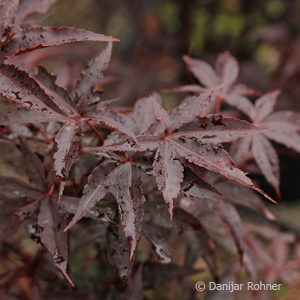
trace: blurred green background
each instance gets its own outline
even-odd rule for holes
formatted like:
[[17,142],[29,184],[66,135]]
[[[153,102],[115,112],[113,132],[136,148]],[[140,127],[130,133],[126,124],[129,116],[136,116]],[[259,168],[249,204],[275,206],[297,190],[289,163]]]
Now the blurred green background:
[[[175,86],[179,83],[186,83],[193,80],[185,69],[181,59],[182,54],[190,54],[195,57],[203,59],[213,63],[218,53],[228,50],[242,63],[241,80],[263,91],[278,87],[285,89],[291,94],[286,102],[293,101],[299,93],[299,72],[299,64],[300,0],[267,0],[263,1],[255,0],[229,0],[223,1],[211,0],[71,0],[58,0],[42,23],[52,25],[70,25],[108,34],[120,39],[121,43],[115,45],[114,56],[114,62],[122,65],[122,90],[121,100],[125,103],[130,105],[139,97],[157,89]],[[290,82],[298,74],[298,83]],[[284,108],[289,106],[289,103],[281,104]],[[130,83],[134,82],[138,81],[136,85]]]

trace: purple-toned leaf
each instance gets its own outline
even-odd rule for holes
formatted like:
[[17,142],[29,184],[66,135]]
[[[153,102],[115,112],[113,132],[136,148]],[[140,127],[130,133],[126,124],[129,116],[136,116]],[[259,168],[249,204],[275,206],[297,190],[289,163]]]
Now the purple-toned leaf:
[[130,244],[128,240],[124,235],[121,229],[115,226],[111,225],[108,229],[107,234],[107,241],[108,249],[107,247],[108,254],[108,258],[111,263],[118,273],[120,278],[126,282],[129,280],[133,265],[133,260],[130,260]]
[[63,231],[65,225],[65,221],[58,211],[57,204],[53,201],[47,197],[41,201],[40,211],[38,217],[37,222],[40,233],[41,242],[53,257],[55,264],[65,277],[72,286],[75,286],[71,280],[67,274],[66,271],[68,260],[68,246],[67,233]]
[[44,48],[63,44],[72,42],[85,41],[98,41],[107,42],[118,41],[117,39],[100,34],[72,27],[60,27],[38,26],[25,26],[22,31],[18,33],[7,43],[2,47],[0,54],[0,59],[5,57],[9,57],[17,55],[33,50],[40,48]]
[[185,230],[185,235],[190,244],[191,248],[195,250],[196,253],[203,257],[215,279],[215,281],[218,277],[218,272],[216,247],[215,244],[206,231],[205,228],[198,218],[193,215],[192,212],[187,211],[180,207],[174,209],[174,217],[176,221],[180,223],[182,227],[188,230]]
[[267,117],[264,121],[259,124],[270,129],[264,133],[267,137],[279,143],[281,143],[288,147],[300,152],[300,114],[295,112],[289,111],[280,111],[274,113]]
[[58,198],[59,203],[63,192],[65,182],[67,179],[71,168],[78,155],[79,146],[80,142],[80,137],[82,132],[81,130],[81,126],[74,122],[68,122],[63,125],[59,131],[55,139],[57,150],[54,154],[53,159],[54,157],[54,167],[56,174],[60,181],[60,184]]
[[250,100],[243,95],[232,92],[228,93],[224,96],[224,101],[225,101],[230,105],[237,108],[239,110],[248,116],[251,117],[255,115],[255,110],[254,106]]
[[250,151],[250,149],[252,142],[252,137],[246,137],[242,139],[240,139],[231,145],[232,146],[230,150],[230,152],[236,164],[239,166],[242,164],[247,157]]
[[272,145],[265,137],[261,135],[262,136],[257,136],[253,137],[252,148],[252,152],[257,164],[266,178],[269,183],[273,186],[278,196],[280,196],[279,183],[279,160],[276,152]]
[[144,236],[148,239],[152,246],[153,251],[155,254],[159,262],[163,264],[167,264],[171,262],[171,251],[169,246],[163,236],[161,228],[158,225],[145,223],[144,222],[142,230],[143,236]]
[[22,105],[27,108],[37,111],[44,112],[50,115],[64,114],[59,108],[52,100],[44,91],[39,85],[37,81],[26,72],[12,65],[0,64],[0,93],[7,98],[16,102]]
[[19,3],[19,0],[1,0],[0,3],[0,21],[1,19],[0,26],[0,44],[5,43],[11,38],[12,38],[16,31],[15,18]]
[[137,167],[131,163],[125,163],[111,170],[109,165],[107,168],[109,170],[106,174],[102,165],[98,166],[89,177],[88,184],[85,188],[83,197],[75,215],[71,223],[67,226],[66,231],[82,217],[88,213],[95,203],[104,197],[108,189],[113,186],[117,186],[117,200],[121,221],[125,236],[130,239],[130,259],[132,258],[138,242],[140,233],[143,216],[143,205],[145,201],[145,198],[142,193],[141,188],[141,182],[138,173]]
[[200,60],[193,59],[187,56],[184,56],[183,58],[188,67],[188,68],[194,75],[198,80],[200,82],[206,87],[212,87],[217,85],[221,83],[221,81],[219,77],[211,66],[205,62]]
[[38,209],[40,200],[44,198],[44,195],[40,195],[40,199],[38,199],[36,200],[19,207],[15,210],[14,214],[21,218],[27,218],[34,214],[37,210]]
[[[98,98],[98,94],[102,94],[100,92],[96,91],[93,98],[90,102],[89,105],[83,108],[82,115],[86,115],[90,113],[92,113],[96,111],[100,111],[105,108],[107,108],[112,104],[120,100],[119,98],[112,99],[110,100],[101,100],[100,95]],[[114,106],[113,109],[115,108]]]
[[243,262],[243,256],[245,249],[245,243],[243,227],[239,214],[233,206],[227,203],[221,199],[212,199],[212,204],[214,208],[214,211],[219,215],[222,220],[228,227],[235,242],[240,259],[241,265]]
[[0,187],[1,189],[0,194],[3,199],[3,196],[14,199],[20,199],[25,198],[36,199],[40,197],[42,192],[34,188],[26,183],[16,178],[0,176]]
[[20,2],[17,15],[17,22],[21,22],[28,16],[34,13],[44,13],[49,9],[51,5],[55,3],[58,0],[20,0]]
[[174,145],[173,145],[167,141],[165,143],[161,143],[155,155],[153,166],[153,175],[155,176],[158,187],[162,192],[165,201],[168,207],[168,209],[171,219],[174,206],[174,200],[180,192],[180,185],[183,179],[183,167],[180,162],[176,158],[176,151]]
[[[182,185],[182,194],[186,197],[194,200],[195,199],[209,199],[214,198],[223,197],[223,195],[211,185],[203,179],[199,171],[199,167],[196,166],[192,164],[186,162],[183,164],[191,170],[187,169],[186,168],[184,179]],[[197,175],[197,177],[194,176]]]
[[133,118],[136,125],[136,131],[137,135],[146,134],[152,134],[156,133],[159,129],[155,125],[157,122],[157,118],[155,114],[153,105],[153,101],[159,101],[159,104],[161,104],[160,100],[162,100],[158,97],[154,98],[153,94],[148,97],[142,98],[138,100],[135,104],[133,114]]
[[5,204],[1,205],[0,206],[0,241],[1,243],[7,239],[9,239],[17,229],[19,225],[19,221],[18,217],[13,214],[11,207]]
[[[29,110],[25,108],[18,108],[10,112],[0,113],[0,124],[3,125],[25,124],[28,123],[41,123],[53,121],[57,120],[58,115],[54,114],[49,114],[42,112]],[[63,116],[61,119],[64,120]]]
[[248,188],[247,188],[235,183],[227,181],[220,181],[222,182],[218,182],[214,183],[217,189],[236,204],[245,206],[256,211],[261,213],[271,220],[275,220],[275,216],[267,209],[260,197],[258,197],[255,193],[255,192]]
[[[78,208],[80,204],[80,198],[73,197],[69,196],[62,196],[61,199],[60,206],[67,212],[74,215],[78,210]],[[95,207],[89,211],[86,216],[90,217],[88,218],[96,219],[100,217],[102,213],[101,210],[96,207]],[[56,194],[52,197],[55,198]]]
[[41,66],[39,66],[37,70],[37,73],[33,75],[36,80],[41,88],[44,90],[47,95],[51,97],[54,102],[59,106],[60,110],[67,114],[68,115],[76,115],[77,113],[77,108],[70,96],[68,92],[65,88],[61,87],[56,84],[57,77],[49,72],[45,67]]
[[161,102],[160,94],[154,93],[150,96],[149,100],[150,98],[152,105],[154,114],[164,127],[165,130],[169,130],[171,125],[171,120],[170,120],[168,112],[162,107]]
[[88,184],[84,188],[83,195],[80,202],[78,209],[72,220],[65,229],[65,231],[69,230],[71,227],[83,217],[93,208],[95,204],[103,198],[108,190],[112,184],[111,182],[111,178],[114,174],[120,167],[113,168],[116,166],[113,164],[108,164],[106,165],[100,165],[95,168],[88,178]]
[[94,90],[98,87],[99,83],[103,78],[103,72],[107,67],[110,60],[112,48],[112,42],[109,42],[107,47],[98,55],[88,63],[88,64],[82,71],[79,79],[76,86],[75,93],[75,100],[78,106],[87,105],[91,102],[94,97]]
[[155,136],[148,135],[144,136],[137,136],[138,145],[135,143],[133,139],[129,138],[118,143],[112,144],[104,144],[103,146],[95,147],[88,150],[93,152],[93,151],[101,153],[107,151],[112,151],[131,152],[152,151],[153,151],[157,148],[157,144],[161,141],[161,137],[159,136]]
[[217,96],[220,91],[221,87],[217,87],[215,88],[206,90],[198,96],[194,97],[190,97],[186,98],[183,102],[170,113],[170,118],[172,121],[172,127],[171,132],[176,129],[180,128],[183,125],[192,121],[197,117],[205,115],[207,109],[210,105],[216,101]]
[[103,123],[110,127],[114,128],[123,133],[124,133],[132,138],[137,142],[136,135],[134,131],[134,125],[131,119],[128,117],[119,113],[113,111],[107,108],[104,108],[100,110],[93,113],[91,113],[85,116],[86,119],[92,120],[98,123]]
[[205,91],[205,88],[204,88],[200,86],[195,84],[194,85],[190,84],[192,85],[186,85],[176,88],[166,89],[162,90],[162,92],[183,93],[190,93],[199,94]]
[[23,139],[20,138],[21,148],[22,151],[24,155],[24,160],[25,158],[27,168],[27,172],[29,179],[37,185],[37,186],[45,191],[47,190],[48,186],[45,175],[45,171],[42,163],[36,154],[32,152],[28,146]]
[[[184,180],[182,186],[182,194],[186,197],[192,200],[199,199],[203,199],[220,198],[218,197],[224,198],[224,195],[218,190],[211,185],[206,179],[201,168],[185,160],[182,162],[185,167]],[[214,177],[218,175],[211,173],[209,174]]]
[[142,193],[141,186],[141,180],[139,179],[138,170],[135,165],[131,163],[127,163],[122,165],[117,171],[114,175],[114,180],[113,184],[117,186],[117,200],[121,221],[125,236],[130,239],[130,259],[132,259],[135,250],[138,242],[141,229],[144,212],[143,209],[143,205],[145,201],[145,197]]
[[236,167],[227,151],[225,151],[222,147],[213,145],[200,145],[196,141],[188,139],[178,139],[176,140],[170,139],[170,142],[176,146],[176,150],[182,157],[186,158],[189,162],[217,173],[221,174],[227,178],[248,186],[253,186],[252,181],[245,174],[245,173]]
[[204,143],[219,144],[221,143],[233,141],[239,138],[244,137],[251,136],[262,132],[265,129],[260,129],[245,121],[233,118],[223,118],[222,115],[213,115],[201,118],[197,118],[195,121],[188,124],[180,128],[177,134],[173,134],[173,136],[181,136],[187,138],[191,137],[195,137],[199,142]]
[[266,94],[265,94],[261,97],[255,102],[255,108],[257,111],[256,116],[255,114],[254,120],[255,122],[259,122],[263,120],[274,111],[274,108],[277,102],[277,99],[281,91],[277,90]]
[[220,75],[222,79],[222,81],[226,84],[231,84],[235,82],[238,76],[239,71],[239,67],[238,63],[235,58],[231,56],[229,52],[224,52],[219,55],[217,61],[217,71]]
[[230,93],[237,94],[245,96],[260,96],[261,94],[260,92],[250,87],[245,84],[236,84],[232,86],[230,90]]

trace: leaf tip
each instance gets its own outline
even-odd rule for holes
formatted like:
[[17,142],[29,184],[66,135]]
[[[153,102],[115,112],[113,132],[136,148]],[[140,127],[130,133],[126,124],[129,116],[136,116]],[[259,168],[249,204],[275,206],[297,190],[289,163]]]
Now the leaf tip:
[[71,286],[74,288],[75,288],[75,285],[72,280],[66,272],[65,270],[61,269],[61,271],[63,275]]
[[279,205],[279,203],[267,194],[262,190],[254,185],[253,188],[255,190],[265,197],[266,198],[273,203],[277,205]]
[[63,232],[66,232],[73,226],[72,222],[70,223],[64,228]]

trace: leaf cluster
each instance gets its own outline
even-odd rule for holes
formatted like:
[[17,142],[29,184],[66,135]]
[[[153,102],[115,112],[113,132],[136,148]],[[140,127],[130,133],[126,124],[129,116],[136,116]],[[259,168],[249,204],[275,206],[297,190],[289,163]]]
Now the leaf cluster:
[[[180,87],[175,92],[191,93],[178,106],[169,111],[165,109],[160,95],[155,93],[138,100],[132,109],[123,109],[114,105],[116,100],[104,100],[99,88],[110,60],[114,38],[70,27],[45,27],[26,22],[29,15],[46,11],[54,1],[17,0],[11,1],[1,0],[0,5],[1,24],[0,31],[0,94],[11,103],[0,113],[1,143],[10,145],[16,152],[21,153],[26,167],[26,176],[12,177],[0,176],[0,199],[1,203],[0,240],[5,243],[23,227],[31,238],[51,254],[54,264],[70,284],[74,285],[67,271],[69,252],[68,232],[80,227],[87,235],[86,244],[95,242],[92,231],[97,229],[105,247],[110,263],[124,282],[131,285],[123,289],[124,295],[140,298],[143,284],[155,285],[155,280],[163,280],[162,276],[142,281],[147,275],[146,268],[154,269],[152,260],[137,265],[140,242],[148,243],[156,261],[170,267],[160,267],[174,278],[179,274],[190,275],[202,270],[187,269],[171,263],[176,246],[184,239],[185,252],[191,251],[193,261],[200,255],[216,281],[224,279],[218,266],[222,249],[232,254],[231,269],[236,276],[240,269],[254,280],[264,278],[266,269],[272,270],[269,281],[286,280],[285,272],[293,272],[299,277],[294,264],[288,264],[290,249],[288,244],[297,240],[293,234],[285,234],[270,225],[275,219],[258,194],[275,203],[274,199],[262,191],[243,170],[247,160],[252,157],[279,197],[279,160],[270,139],[300,152],[300,114],[288,111],[273,112],[279,91],[261,95],[250,87],[236,83],[239,71],[238,62],[227,52],[219,55],[215,70],[205,62],[185,56],[184,61],[200,84]],[[107,46],[76,75],[76,83],[71,87],[60,86],[55,75],[44,66],[28,69],[13,57],[42,48],[54,46],[77,41],[93,41],[106,42]],[[30,286],[35,293],[41,293],[42,278],[36,278],[17,265],[4,274],[3,285],[10,286],[13,279],[32,276]],[[250,220],[243,223],[238,210],[242,206],[261,215],[261,226]],[[224,101],[247,116],[246,121],[230,116],[221,108]],[[263,239],[274,245],[269,254],[263,246]],[[279,272],[273,265],[279,256],[283,271]],[[282,249],[285,255],[281,256],[278,249]]]

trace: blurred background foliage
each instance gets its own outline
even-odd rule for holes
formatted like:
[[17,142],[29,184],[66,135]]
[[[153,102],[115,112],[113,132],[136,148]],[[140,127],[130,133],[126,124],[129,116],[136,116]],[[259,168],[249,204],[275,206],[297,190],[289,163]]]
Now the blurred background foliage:
[[[264,1],[228,0],[224,1],[212,0],[190,0],[184,1],[172,0],[59,0],[52,8],[52,12],[43,22],[50,25],[70,25],[107,33],[120,38],[122,43],[115,49],[119,59],[125,62],[132,61],[137,53],[151,51],[153,55],[156,51],[161,54],[177,55],[174,59],[185,53],[190,53],[195,56],[214,56],[221,51],[228,50],[239,59],[253,59],[262,65],[267,72],[272,72],[277,67],[274,56],[278,55],[278,47],[284,45],[274,43],[284,35],[286,39],[297,39],[299,35],[300,24],[299,20],[300,6],[300,0],[268,0]],[[140,46],[144,43],[148,44],[148,51]],[[260,29],[270,29],[263,34]]]

